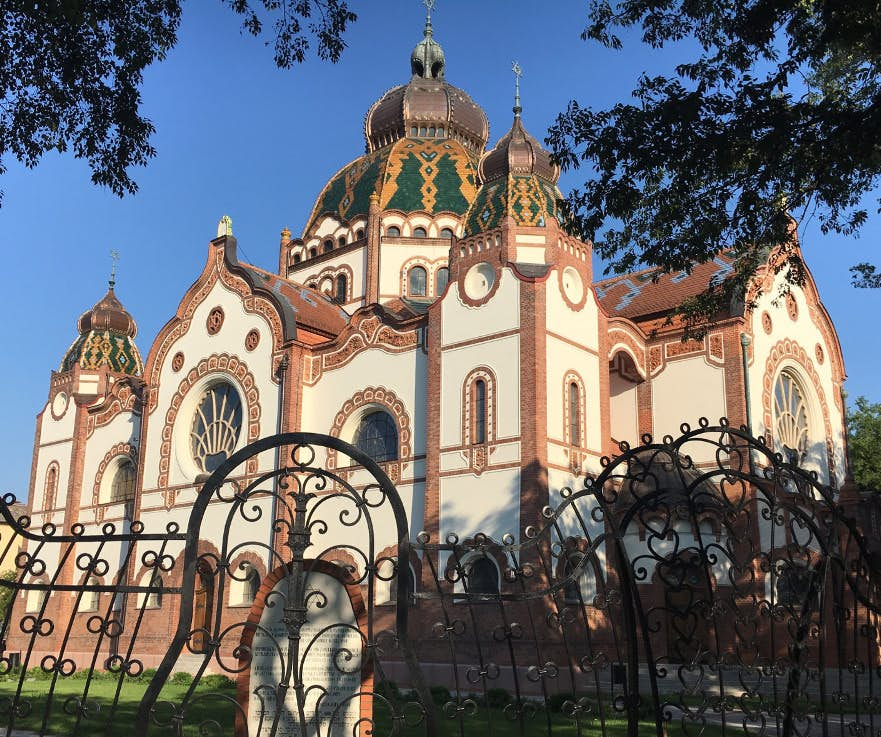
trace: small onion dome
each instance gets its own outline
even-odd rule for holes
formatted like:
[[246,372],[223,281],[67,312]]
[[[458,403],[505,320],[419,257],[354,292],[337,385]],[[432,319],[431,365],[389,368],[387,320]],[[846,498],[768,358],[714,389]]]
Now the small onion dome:
[[411,58],[411,79],[408,84],[395,87],[383,95],[368,111],[365,122],[365,132],[368,153],[374,151],[404,137],[455,139],[478,152],[483,151],[488,140],[489,130],[486,114],[465,92],[444,80],[445,61],[442,49],[432,36],[430,19],[426,24],[425,36],[414,49]]
[[518,114],[515,118],[511,129],[498,143],[494,148],[481,158],[479,170],[482,182],[488,182],[510,174],[534,174],[552,184],[556,184],[559,177],[559,167],[552,161],[551,154],[541,147],[539,142],[526,131]]
[[105,368],[118,373],[140,376],[143,371],[143,362],[134,341],[138,330],[135,321],[118,300],[111,285],[104,297],[80,317],[78,323],[79,334],[64,356],[59,371],[70,371],[75,364],[85,369],[94,370]]
[[510,216],[515,225],[527,227],[542,227],[547,225],[550,219],[557,217],[557,200],[563,198],[556,185],[560,170],[551,160],[550,154],[541,147],[537,140],[526,133],[518,114],[511,129],[499,142],[494,149],[483,156],[478,167],[482,184],[465,218],[464,235],[468,236],[498,228],[506,217]]
[[477,193],[477,154],[456,140],[402,138],[391,145],[364,155],[337,172],[319,195],[303,234],[304,241],[311,236],[323,216],[329,215],[343,223],[368,214],[371,195],[377,194],[381,210],[396,210],[406,213],[423,211],[432,215],[447,212],[461,217],[466,213]]

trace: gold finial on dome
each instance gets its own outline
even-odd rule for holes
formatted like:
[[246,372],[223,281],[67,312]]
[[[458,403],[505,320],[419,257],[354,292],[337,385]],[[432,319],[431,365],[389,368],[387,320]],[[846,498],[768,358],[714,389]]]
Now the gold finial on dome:
[[513,61],[512,66],[512,70],[515,76],[515,102],[513,110],[515,117],[520,117],[522,110],[520,99],[520,78],[522,75],[522,69],[517,61]]

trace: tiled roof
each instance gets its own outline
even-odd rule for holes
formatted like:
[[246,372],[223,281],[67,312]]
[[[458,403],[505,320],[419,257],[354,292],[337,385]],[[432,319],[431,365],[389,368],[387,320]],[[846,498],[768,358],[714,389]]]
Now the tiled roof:
[[483,184],[466,215],[465,236],[488,231],[499,226],[506,216],[510,215],[516,225],[533,227],[546,225],[549,219],[557,217],[556,202],[561,196],[555,185],[535,175],[509,174],[505,177]]
[[349,314],[328,297],[317,291],[282,278],[251,265],[240,264],[241,268],[249,275],[253,283],[266,289],[274,294],[281,305],[286,321],[330,335],[337,336],[349,322]]
[[705,291],[710,283],[724,280],[733,270],[733,262],[726,254],[719,254],[713,260],[698,265],[689,273],[683,271],[666,274],[655,268],[623,275],[596,282],[594,286],[598,299],[609,315],[634,319],[671,311],[685,299]]
[[380,197],[379,208],[400,210],[405,212],[424,211],[432,214],[447,212],[464,215],[477,193],[477,157],[455,140],[404,138],[390,145],[361,157],[344,168],[333,177],[318,198],[304,233],[306,238],[318,219],[325,214],[331,214],[340,219],[350,221],[357,216],[368,214],[370,196],[375,192]]

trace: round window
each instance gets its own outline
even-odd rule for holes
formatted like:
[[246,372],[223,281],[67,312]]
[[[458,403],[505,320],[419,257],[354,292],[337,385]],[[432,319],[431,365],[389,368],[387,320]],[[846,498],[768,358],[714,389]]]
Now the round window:
[[485,262],[481,262],[471,267],[465,275],[464,284],[464,291],[469,298],[476,301],[481,299],[487,295],[491,290],[495,281],[495,271],[491,264]]
[[563,270],[562,279],[563,292],[569,301],[576,304],[580,303],[584,295],[584,289],[582,280],[577,270],[572,267],[567,267]]
[[217,383],[205,390],[197,406],[190,435],[192,457],[203,473],[210,473],[217,469],[234,452],[240,435],[243,416],[243,407],[238,393],[232,385],[225,383]]

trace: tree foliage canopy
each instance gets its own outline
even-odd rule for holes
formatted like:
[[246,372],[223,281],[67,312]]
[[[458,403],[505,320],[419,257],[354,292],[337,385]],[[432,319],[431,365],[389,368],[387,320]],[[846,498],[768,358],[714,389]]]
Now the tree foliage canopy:
[[[0,0],[0,175],[4,172],[3,159],[10,155],[32,168],[46,152],[72,150],[76,157],[88,160],[94,182],[108,187],[119,196],[137,190],[130,168],[145,165],[155,153],[149,139],[155,128],[142,113],[140,89],[144,69],[156,60],[161,60],[176,43],[183,1],[173,0]],[[320,58],[336,61],[345,47],[341,37],[348,24],[356,19],[344,0],[221,0],[241,17],[243,30],[259,37],[268,21],[273,25],[275,63],[284,68],[303,61],[313,43]]]
[[848,448],[852,473],[857,487],[863,490],[881,491],[881,404],[871,403],[864,397],[859,397],[855,403],[855,408],[848,412]]
[[[855,233],[868,217],[860,202],[881,178],[881,27],[876,0],[591,0],[583,37],[620,49],[622,30],[639,29],[643,42],[657,49],[680,41],[697,42],[693,60],[680,63],[671,77],[642,75],[632,100],[601,111],[572,102],[552,127],[548,142],[564,169],[592,168],[591,178],[566,198],[567,225],[584,239],[594,239],[599,252],[618,274],[640,266],[658,266],[666,270],[687,269],[714,256],[720,249],[731,249],[737,261],[739,278],[715,287],[715,299],[698,306],[709,313],[741,287],[770,247],[784,249],[793,282],[802,278],[790,213],[799,219],[816,215],[824,232]],[[863,264],[854,274],[854,282],[871,286],[872,266]]]

